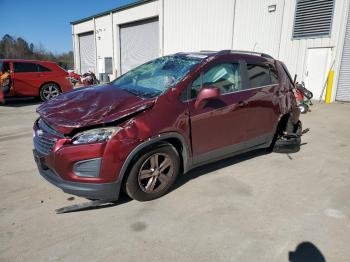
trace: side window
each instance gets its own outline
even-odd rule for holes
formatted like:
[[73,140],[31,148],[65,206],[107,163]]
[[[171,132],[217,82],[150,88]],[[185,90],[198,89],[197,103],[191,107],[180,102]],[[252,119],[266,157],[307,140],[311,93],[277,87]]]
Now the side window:
[[14,71],[15,73],[26,72],[38,72],[37,64],[32,63],[20,62],[15,62],[14,65]]
[[191,98],[196,98],[202,86],[202,74],[196,78],[192,83],[191,88]]
[[278,75],[277,71],[271,66],[270,65],[270,70],[271,84],[276,85],[274,84],[279,84]]
[[38,71],[41,72],[50,72],[51,70],[39,64],[37,65],[38,67]]
[[192,83],[191,90],[191,98],[195,98],[198,94],[201,87],[212,86],[219,87],[221,94],[229,93],[239,91],[242,89],[241,76],[240,71],[240,67],[238,63],[232,64],[226,63],[215,66],[200,76]]
[[248,75],[250,82],[250,87],[253,88],[264,86],[271,85],[270,71],[268,67],[263,66],[254,64],[247,64]]
[[5,72],[9,72],[10,70],[10,64],[8,62],[4,62],[1,67],[1,71]]

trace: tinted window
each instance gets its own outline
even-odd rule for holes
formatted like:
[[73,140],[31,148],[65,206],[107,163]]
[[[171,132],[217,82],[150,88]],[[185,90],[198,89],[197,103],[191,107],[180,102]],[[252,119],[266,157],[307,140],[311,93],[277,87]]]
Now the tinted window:
[[269,68],[264,66],[251,64],[248,64],[247,66],[248,72],[248,76],[250,80],[250,84],[251,88],[259,87],[264,86],[271,85],[270,72]]
[[9,72],[10,70],[10,64],[8,62],[4,62],[0,61],[0,68],[1,72]]
[[36,72],[38,71],[37,64],[31,63],[15,62],[14,65],[14,72]]
[[272,84],[279,84],[278,75],[277,71],[271,66],[270,67],[270,75]]
[[239,64],[229,64],[225,63],[225,64],[218,65],[210,69],[205,73],[200,76],[192,83],[191,90],[191,98],[195,98],[198,94],[201,87],[212,86],[219,87],[221,94],[229,93],[239,91],[242,89],[240,69]]
[[47,72],[51,71],[51,70],[39,64],[37,65],[38,67],[38,71],[41,72]]

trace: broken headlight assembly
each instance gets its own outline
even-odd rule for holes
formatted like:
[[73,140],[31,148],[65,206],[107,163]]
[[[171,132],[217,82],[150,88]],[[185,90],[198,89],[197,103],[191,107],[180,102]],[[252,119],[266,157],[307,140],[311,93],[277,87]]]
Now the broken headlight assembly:
[[105,128],[101,128],[89,130],[76,134],[72,139],[72,143],[76,145],[79,144],[99,143],[107,141],[113,137],[116,133],[122,129],[123,128],[117,127],[107,127]]

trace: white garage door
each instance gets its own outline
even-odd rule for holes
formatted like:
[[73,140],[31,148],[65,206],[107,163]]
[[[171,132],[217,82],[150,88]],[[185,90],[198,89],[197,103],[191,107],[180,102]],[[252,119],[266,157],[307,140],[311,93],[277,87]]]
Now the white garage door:
[[120,27],[120,40],[121,62],[121,73],[123,74],[131,69],[148,61],[158,57],[159,51],[159,26],[158,19],[153,19],[122,25]]
[[79,40],[80,60],[80,73],[83,74],[89,71],[95,72],[96,60],[96,52],[95,47],[94,34],[91,32],[79,35]]
[[343,52],[340,69],[340,73],[339,78],[337,91],[336,96],[336,100],[350,102],[350,14],[349,12],[348,17],[346,32],[344,45]]

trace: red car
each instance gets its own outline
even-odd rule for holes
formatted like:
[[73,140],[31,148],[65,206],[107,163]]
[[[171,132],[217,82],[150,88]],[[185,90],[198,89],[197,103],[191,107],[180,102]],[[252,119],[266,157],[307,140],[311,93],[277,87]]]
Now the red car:
[[0,61],[0,67],[3,68],[9,69],[11,82],[11,88],[8,94],[4,94],[8,97],[24,96],[35,97],[39,97],[43,102],[59,95],[60,93],[72,90],[72,85],[68,77],[68,73],[63,69],[53,62],[30,60],[5,59]]
[[40,116],[34,125],[34,155],[40,174],[50,182],[68,193],[92,199],[117,200],[121,188],[133,199],[144,201],[157,198],[167,193],[180,173],[185,173],[197,166],[255,149],[273,147],[276,143],[300,147],[300,129],[299,112],[293,92],[295,85],[283,63],[274,59],[268,55],[225,50],[218,52],[180,53],[156,59],[131,70],[108,85],[83,88],[66,93],[43,104],[37,110]]

